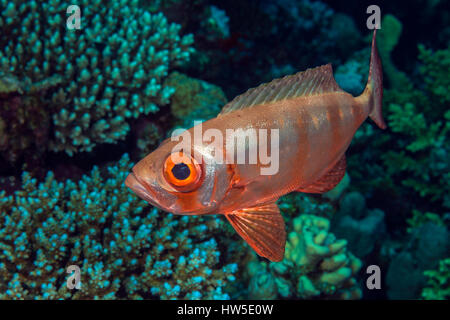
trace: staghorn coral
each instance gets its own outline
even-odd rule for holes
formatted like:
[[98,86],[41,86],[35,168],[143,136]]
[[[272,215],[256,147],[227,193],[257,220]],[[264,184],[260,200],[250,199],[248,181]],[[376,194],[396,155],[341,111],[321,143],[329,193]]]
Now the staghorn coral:
[[361,299],[362,293],[356,282],[355,276],[361,267],[361,261],[346,250],[347,242],[343,240],[337,240],[335,236],[329,232],[330,224],[329,220],[325,218],[307,214],[302,214],[293,220],[294,230],[289,233],[284,260],[278,263],[268,263],[262,262],[249,265],[250,284],[249,293],[250,298],[272,298],[275,286],[279,297],[286,298],[301,298],[305,299],[318,298],[341,299]]
[[[66,15],[67,3],[60,0],[48,0],[43,2],[18,0],[14,1],[0,0],[0,24],[2,28],[0,39],[0,70],[18,78],[19,82],[33,85],[55,76],[60,77],[59,86],[37,96],[25,89],[22,95],[36,97],[35,105],[51,119],[51,126],[44,121],[40,130],[49,130],[49,148],[53,151],[64,151],[70,155],[82,151],[91,151],[98,143],[114,143],[124,138],[129,130],[128,120],[159,111],[160,106],[167,104],[174,90],[162,84],[170,69],[188,60],[193,50],[190,46],[194,40],[191,35],[182,37],[178,35],[180,26],[168,23],[163,14],[151,14],[139,8],[137,0],[129,1],[93,1],[83,0],[78,2],[82,13],[80,30],[70,30],[66,28]],[[24,123],[28,121],[21,112],[15,117],[2,117],[5,122]],[[19,110],[28,107],[19,103]],[[18,136],[22,131],[13,133]]]
[[[39,183],[26,172],[22,176],[23,187],[10,196],[0,191],[0,299],[48,299],[65,298],[79,299],[146,298],[225,299],[229,297],[224,289],[227,283],[234,280],[238,265],[231,261],[224,263],[228,258],[220,251],[217,234],[223,234],[223,221],[215,217],[175,217],[171,214],[161,213],[126,190],[123,182],[131,166],[125,155],[116,165],[106,167],[104,172],[96,167],[79,181],[58,182],[50,171],[44,181]],[[78,265],[81,269],[81,290],[69,290],[66,286],[66,268],[70,265]],[[233,253],[233,259],[239,260],[240,254]]]

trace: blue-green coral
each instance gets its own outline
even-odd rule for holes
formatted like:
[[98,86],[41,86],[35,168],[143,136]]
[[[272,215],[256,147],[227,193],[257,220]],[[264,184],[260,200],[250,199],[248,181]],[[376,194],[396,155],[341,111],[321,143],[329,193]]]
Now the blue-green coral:
[[127,120],[158,111],[160,106],[167,104],[174,90],[162,84],[170,69],[188,60],[192,51],[193,35],[179,36],[180,25],[169,23],[162,14],[152,14],[139,8],[137,0],[127,1],[123,0],[110,2],[83,0],[77,3],[81,9],[81,30],[70,30],[66,28],[66,16],[67,3],[60,0],[50,0],[41,2],[18,0],[14,1],[0,0],[0,24],[2,31],[0,38],[0,70],[6,74],[18,77],[21,83],[37,83],[56,76],[60,82],[58,88],[43,96],[40,102],[51,117],[53,130],[50,141],[50,149],[54,151],[64,151],[70,154],[81,151],[91,151],[97,143],[114,143],[124,138],[130,128]]
[[[128,157],[124,156],[116,166],[109,166],[103,171],[96,167],[79,181],[58,182],[50,171],[44,181],[39,183],[27,173],[22,174],[23,187],[10,196],[0,191],[0,299],[28,299],[85,298],[106,299],[119,298],[206,299],[225,299],[229,297],[224,289],[227,283],[234,280],[238,265],[230,260],[226,265],[214,232],[223,232],[223,221],[217,217],[175,217],[171,214],[161,213],[125,189],[123,182],[131,167]],[[69,290],[66,286],[66,268],[70,265],[78,265],[81,269],[81,290]]]

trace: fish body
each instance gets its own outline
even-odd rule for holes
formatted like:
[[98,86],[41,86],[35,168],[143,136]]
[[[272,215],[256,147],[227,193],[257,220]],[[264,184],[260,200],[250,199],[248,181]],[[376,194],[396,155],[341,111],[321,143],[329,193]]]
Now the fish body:
[[[376,48],[374,32],[368,85],[360,97],[354,97],[340,89],[335,81],[330,64],[276,80],[249,90],[228,103],[217,117],[186,130],[182,136],[209,136],[208,142],[214,141],[214,145],[193,139],[181,152],[177,147],[179,141],[167,140],[156,150],[136,164],[125,184],[150,203],[166,211],[178,214],[224,214],[235,229],[258,254],[276,262],[283,259],[286,234],[284,223],[276,203],[279,197],[291,192],[323,193],[335,187],[345,174],[345,153],[358,127],[370,116],[382,128],[386,128],[381,113],[382,87],[382,71]],[[232,139],[236,144],[236,136],[227,134],[231,131],[238,135],[255,131],[260,148],[262,132],[266,134],[266,142],[271,155],[278,151],[277,170],[270,174],[261,174],[268,165],[260,155],[253,161],[236,162],[237,155],[228,148]],[[255,151],[247,141],[241,140],[242,148],[249,159],[251,153]],[[217,153],[222,155],[223,161],[218,161]],[[172,160],[171,155],[177,155],[178,159]],[[277,145],[271,144],[276,139]]]

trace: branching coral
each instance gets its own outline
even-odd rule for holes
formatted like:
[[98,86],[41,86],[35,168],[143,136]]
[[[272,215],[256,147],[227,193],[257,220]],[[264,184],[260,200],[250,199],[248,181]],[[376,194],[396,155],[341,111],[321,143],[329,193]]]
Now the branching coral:
[[409,92],[393,92],[391,98],[397,102],[389,104],[388,124],[396,135],[396,148],[389,151],[383,157],[390,176],[400,177],[403,185],[411,188],[423,197],[428,197],[433,200],[439,202],[446,207],[450,207],[450,199],[447,191],[450,187],[450,175],[448,157],[450,150],[448,142],[450,131],[450,111],[448,111],[448,104],[450,97],[448,91],[449,79],[448,75],[444,70],[450,69],[450,48],[433,53],[421,46],[419,48],[420,54],[419,58],[424,62],[421,72],[425,85],[426,91],[424,92],[413,89]]
[[[419,45],[419,61],[423,64],[418,68],[421,84],[420,89],[409,83],[402,87],[386,90],[383,110],[389,129],[381,134],[369,124],[365,124],[356,134],[348,159],[349,172],[356,188],[370,197],[376,192],[378,197],[386,196],[386,205],[396,211],[397,217],[404,222],[414,209],[424,212],[428,211],[442,215],[450,206],[450,199],[447,191],[450,187],[449,165],[448,156],[450,152],[448,141],[450,132],[450,113],[447,108],[450,97],[448,92],[449,80],[447,71],[450,67],[450,49],[434,51]],[[378,150],[387,150],[380,154]]]
[[[151,14],[139,8],[137,0],[127,1],[112,1],[107,5],[102,1],[78,1],[81,13],[81,30],[70,30],[66,28],[65,14],[68,4],[60,0],[50,0],[43,2],[17,0],[13,1],[0,0],[0,23],[2,30],[0,37],[0,70],[17,78],[20,82],[34,84],[56,76],[60,78],[58,88],[38,96],[36,103],[51,119],[53,131],[50,135],[50,149],[54,151],[64,151],[70,155],[80,151],[90,151],[97,143],[113,143],[124,138],[129,130],[127,120],[154,112],[167,103],[174,89],[162,84],[170,69],[188,60],[192,50],[192,35],[182,37],[178,35],[180,27],[175,24],[169,24],[163,14]],[[19,113],[14,117],[7,117],[6,122],[29,122]],[[34,94],[26,89],[22,95],[27,97]],[[41,129],[48,130],[48,125],[44,122]],[[18,108],[27,108],[20,103]]]
[[428,270],[424,272],[424,275],[428,277],[427,286],[423,289],[422,294],[422,298],[429,300],[446,300],[450,299],[450,258],[440,260],[439,267],[435,270]]
[[[97,167],[76,183],[72,181],[58,182],[50,171],[42,184],[38,182],[27,173],[23,173],[23,187],[12,195],[0,194],[0,299],[20,299],[91,298],[100,299],[123,298],[157,298],[170,299],[177,298],[196,299],[205,298],[224,299],[229,297],[224,290],[226,283],[233,280],[238,267],[232,260],[225,264],[228,258],[219,249],[217,234],[223,233],[223,221],[215,217],[175,217],[171,214],[161,213],[125,189],[123,182],[131,167],[128,158],[124,156],[116,166],[108,166],[103,174]],[[81,290],[69,290],[66,286],[66,268],[70,265],[78,265],[81,269]],[[233,259],[239,259],[239,254],[233,254]]]

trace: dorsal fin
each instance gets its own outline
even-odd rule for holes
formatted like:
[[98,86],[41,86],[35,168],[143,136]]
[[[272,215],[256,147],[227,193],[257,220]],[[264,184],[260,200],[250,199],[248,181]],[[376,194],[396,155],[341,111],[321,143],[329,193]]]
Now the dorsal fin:
[[244,93],[234,98],[232,101],[225,105],[219,115],[222,115],[237,110],[257,105],[303,96],[309,96],[323,93],[343,91],[336,82],[334,78],[331,64],[327,64],[288,76],[270,81],[272,82],[262,84],[255,88],[250,89]]

